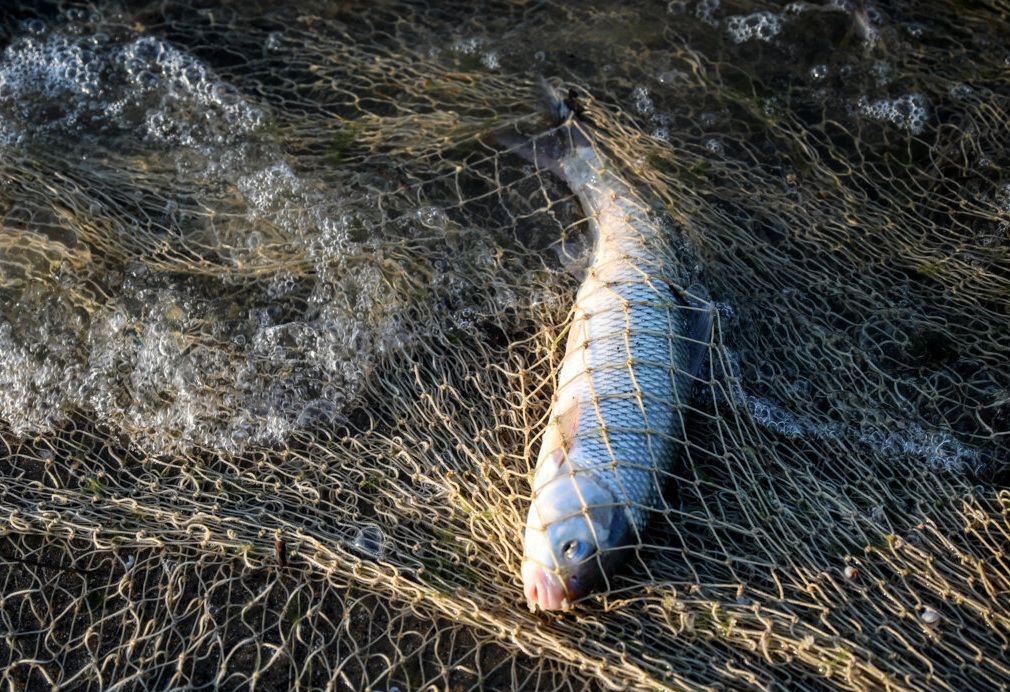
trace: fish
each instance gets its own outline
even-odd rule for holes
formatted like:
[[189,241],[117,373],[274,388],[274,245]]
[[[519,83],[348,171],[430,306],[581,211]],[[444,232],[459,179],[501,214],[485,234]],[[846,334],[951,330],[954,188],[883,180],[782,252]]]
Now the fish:
[[536,463],[523,542],[521,573],[524,594],[531,610],[568,610],[575,601],[609,586],[613,573],[643,541],[650,513],[661,498],[667,474],[687,440],[685,414],[711,341],[713,311],[703,287],[680,288],[687,269],[674,248],[670,232],[622,179],[593,140],[585,114],[574,90],[566,96],[542,79],[548,114],[558,123],[547,134],[519,143],[516,135],[503,141],[515,152],[561,178],[578,199],[588,220],[588,252],[582,268],[583,277],[570,313],[567,341]]

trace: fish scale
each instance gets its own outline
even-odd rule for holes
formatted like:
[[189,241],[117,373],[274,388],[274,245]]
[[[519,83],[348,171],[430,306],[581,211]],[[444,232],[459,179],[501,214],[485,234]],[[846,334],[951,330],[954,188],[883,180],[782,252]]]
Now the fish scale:
[[[689,361],[691,341],[673,336],[687,333],[686,308],[664,284],[648,281],[650,268],[638,266],[633,257],[591,270],[576,299],[569,340],[558,381],[557,400],[575,403],[584,412],[572,437],[569,459],[580,472],[595,474],[627,507],[633,524],[639,532],[645,527],[647,509],[653,505],[676,454],[676,446],[685,440],[681,411],[687,402],[694,380],[674,365]],[[641,233],[641,223],[628,232]]]

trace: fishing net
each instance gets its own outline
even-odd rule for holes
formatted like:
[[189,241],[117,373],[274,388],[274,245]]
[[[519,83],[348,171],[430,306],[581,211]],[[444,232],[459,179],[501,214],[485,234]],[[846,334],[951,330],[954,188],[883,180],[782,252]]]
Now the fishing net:
[[[879,7],[715,1],[569,6],[555,3],[244,3],[4,4],[0,26],[0,437],[0,673],[9,689],[292,689],[875,688],[984,689],[1010,686],[1010,492],[1005,490],[1010,424],[1010,262],[1010,78],[1005,10],[903,1]],[[583,232],[587,215],[562,181],[501,147],[496,132],[545,130],[536,111],[538,72],[566,82],[587,102],[598,147],[713,299],[717,314],[707,364],[684,412],[687,437],[631,559],[600,592],[563,614],[529,613],[520,586],[521,541],[538,441],[546,423],[578,280],[559,264],[552,247]]]

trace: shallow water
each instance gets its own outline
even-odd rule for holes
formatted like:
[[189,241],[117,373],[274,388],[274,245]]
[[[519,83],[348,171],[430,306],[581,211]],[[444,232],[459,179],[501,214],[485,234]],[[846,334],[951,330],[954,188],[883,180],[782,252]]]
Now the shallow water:
[[[270,552],[275,530],[291,543],[291,560],[315,547],[303,574],[341,580],[337,598],[360,589],[383,600],[388,587],[410,605],[388,621],[472,613],[461,671],[480,668],[479,640],[497,641],[510,654],[531,654],[515,670],[572,687],[570,671],[605,659],[621,671],[596,677],[605,684],[724,684],[737,656],[756,649],[762,614],[733,641],[718,610],[787,591],[774,571],[791,569],[795,591],[774,624],[824,653],[805,674],[827,676],[843,650],[855,688],[917,671],[913,654],[874,678],[879,653],[860,633],[888,627],[877,607],[846,597],[831,640],[813,619],[793,635],[788,604],[809,596],[807,578],[865,560],[900,534],[918,550],[932,521],[957,525],[953,498],[979,503],[998,493],[1010,462],[1010,36],[1005,20],[983,3],[27,3],[0,8],[0,419],[8,446],[42,444],[23,453],[27,464],[55,459],[68,473],[32,470],[11,476],[31,485],[11,507],[38,520],[85,534],[79,520],[115,527],[123,537],[142,532],[195,551],[168,570],[156,552],[132,561],[149,567],[170,593],[176,574],[204,575],[211,544],[235,561]],[[560,266],[549,245],[581,228],[582,211],[560,183],[504,152],[492,134],[514,124],[528,133],[542,129],[534,79],[541,74],[578,89],[613,163],[661,219],[720,309],[708,383],[698,391],[690,461],[676,475],[652,544],[605,603],[608,619],[515,626],[515,523],[525,509],[528,461],[548,401],[548,379],[577,282]],[[718,632],[719,667],[696,664],[709,645],[672,651],[695,626]],[[405,683],[403,651],[346,684]],[[909,613],[927,601],[924,592],[967,593],[960,606],[983,588],[935,581],[911,593]],[[765,659],[746,658],[754,688],[785,680]],[[350,629],[359,650],[386,656],[394,643],[370,646],[367,618]],[[335,662],[338,634],[311,645]],[[599,627],[604,654],[577,627]],[[936,549],[937,564],[973,548]],[[221,670],[253,664],[221,654]],[[538,661],[537,647],[550,649],[557,668]],[[441,660],[439,633],[426,660]],[[915,628],[916,647],[937,643]],[[270,606],[281,621],[289,601]]]
[[[278,125],[328,113],[346,117],[347,99],[375,98],[359,85],[316,84],[283,30],[283,17],[312,17],[313,3],[270,14],[248,26],[239,6],[216,13],[210,8],[128,11],[114,3],[97,10],[73,7],[7,10],[5,47],[0,65],[0,138],[9,167],[5,217],[9,228],[40,244],[57,286],[75,259],[90,263],[82,275],[65,276],[60,291],[18,283],[20,250],[9,249],[8,305],[3,325],[2,416],[19,435],[50,431],[69,410],[83,409],[114,425],[127,425],[152,452],[182,444],[237,452],[247,443],[278,443],[307,421],[345,419],[376,362],[424,333],[424,325],[410,324],[410,297],[391,291],[375,256],[383,241],[446,228],[436,205],[416,208],[417,219],[386,223],[370,208],[384,188],[329,151],[330,166],[298,138],[327,141],[326,133],[303,134]],[[1002,95],[958,81],[945,93],[924,93],[920,75],[902,68],[931,43],[951,42],[965,29],[925,12],[871,5],[860,15],[851,3],[765,5],[714,1],[578,11],[547,5],[523,23],[518,6],[487,13],[461,7],[415,8],[415,16],[335,10],[336,25],[352,34],[374,31],[376,52],[402,41],[406,48],[478,78],[541,73],[575,80],[601,101],[611,101],[651,137],[698,149],[715,164],[771,169],[788,197],[797,175],[759,121],[788,119],[814,131],[834,122],[864,140],[834,142],[844,154],[873,157],[904,146],[911,157],[892,183],[927,175],[936,163],[912,136],[956,120],[958,107],[996,108]],[[968,431],[920,417],[881,424],[837,419],[810,421],[767,392],[760,373],[776,368],[776,356],[759,350],[762,336],[739,343],[741,391],[757,421],[792,435],[841,435],[952,468],[979,469],[992,453],[958,437]],[[912,282],[889,298],[911,327],[904,338],[951,339],[951,314],[938,314]],[[992,160],[973,164],[990,189],[972,194],[994,217],[984,248],[962,247],[954,252],[984,251],[993,258],[968,260],[982,268],[1006,258],[1006,222],[998,222],[1001,178]],[[802,286],[785,284],[777,297],[739,285],[721,293],[744,332],[773,330],[752,322],[771,299],[812,305]],[[455,320],[479,320],[480,306],[467,306],[463,278],[436,268],[436,279],[457,302]],[[971,27],[978,56],[999,66],[1008,58],[1002,38]],[[765,225],[740,199],[720,200],[727,223]],[[872,391],[860,405],[895,417],[902,396]],[[45,200],[46,184],[18,187],[29,168],[42,180],[54,175],[64,200]],[[264,277],[227,297],[230,267]],[[699,71],[725,71],[723,91],[698,89]],[[859,329],[901,330],[904,326],[862,313]],[[196,325],[220,344],[187,346],[185,333]],[[467,248],[488,263],[501,240],[491,233],[482,247]],[[346,149],[353,135],[335,126],[328,145]],[[354,105],[368,115],[396,106],[394,100]],[[724,283],[718,256],[705,267],[711,284]],[[988,372],[990,398],[1006,388],[1002,373]],[[173,273],[173,264],[213,263],[205,272]],[[879,355],[855,342],[852,353],[871,362]],[[917,378],[937,377],[939,372],[911,364]],[[76,306],[70,292],[101,292]],[[814,387],[806,372],[784,377]],[[887,189],[861,192],[887,198]]]

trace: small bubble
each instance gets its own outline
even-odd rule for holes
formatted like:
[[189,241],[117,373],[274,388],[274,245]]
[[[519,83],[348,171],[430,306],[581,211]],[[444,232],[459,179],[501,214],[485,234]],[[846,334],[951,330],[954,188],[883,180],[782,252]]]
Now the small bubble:
[[42,20],[35,18],[24,20],[21,24],[21,29],[26,33],[37,35],[45,34],[46,28],[45,24]]
[[499,70],[501,65],[499,55],[497,51],[489,51],[482,54],[481,58],[481,62],[488,70]]
[[958,83],[950,87],[947,94],[954,100],[964,100],[971,96],[974,93],[971,87],[962,83]]
[[435,230],[445,230],[448,224],[449,220],[445,213],[437,207],[433,206],[425,206],[417,210],[416,215],[419,222],[427,228]]
[[875,61],[870,70],[874,77],[877,85],[882,86],[891,82],[893,78],[893,71],[891,65],[885,61]]
[[337,420],[339,412],[338,406],[331,401],[323,399],[316,399],[307,403],[298,416],[296,424],[300,427],[307,428],[319,425],[331,425]]
[[356,530],[355,536],[351,542],[351,547],[360,553],[375,559],[381,559],[385,554],[386,547],[385,545],[386,539],[384,534],[380,527],[375,524],[364,524]]
[[699,19],[713,26],[717,26],[719,21],[714,18],[715,13],[720,5],[720,0],[700,0],[695,9],[695,16]]
[[635,86],[632,92],[632,102],[634,107],[637,112],[643,115],[649,115],[653,113],[655,109],[654,103],[650,97],[648,89],[644,86]]
[[670,70],[662,72],[657,75],[657,81],[665,85],[669,85],[681,82],[688,82],[689,76],[686,72],[679,70]]

